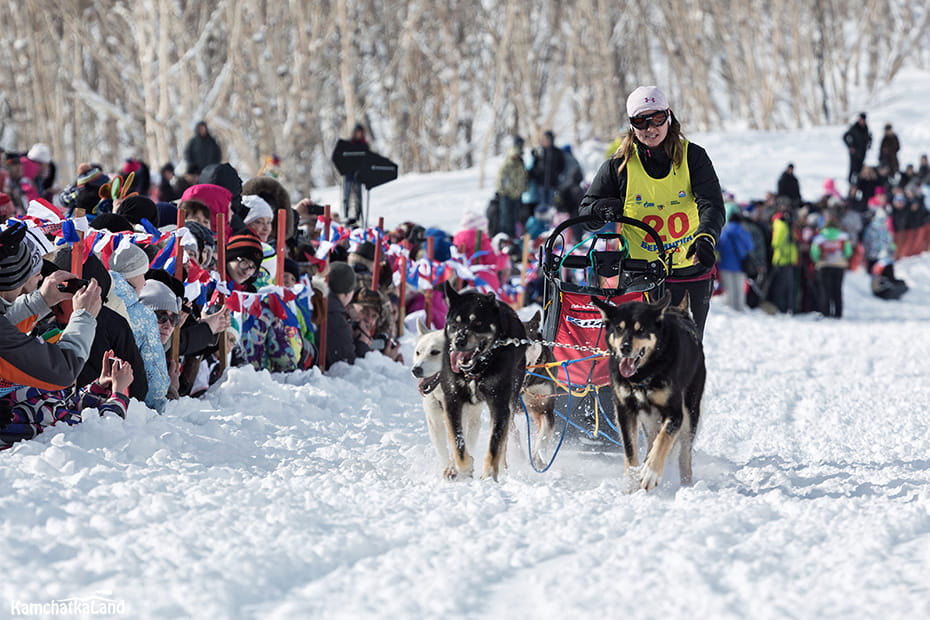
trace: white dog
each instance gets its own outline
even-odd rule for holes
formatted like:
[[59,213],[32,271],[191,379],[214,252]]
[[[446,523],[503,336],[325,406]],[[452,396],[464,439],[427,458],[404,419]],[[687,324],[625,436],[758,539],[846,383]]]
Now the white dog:
[[[443,352],[446,346],[446,339],[443,330],[430,331],[422,321],[417,320],[418,339],[415,348],[411,372],[418,380],[418,388],[421,395],[430,437],[437,455],[444,468],[443,475],[447,478],[455,477],[456,470],[451,458],[450,443],[440,377]],[[474,451],[480,424],[482,405],[478,400],[464,404],[462,414],[463,432],[469,451]]]

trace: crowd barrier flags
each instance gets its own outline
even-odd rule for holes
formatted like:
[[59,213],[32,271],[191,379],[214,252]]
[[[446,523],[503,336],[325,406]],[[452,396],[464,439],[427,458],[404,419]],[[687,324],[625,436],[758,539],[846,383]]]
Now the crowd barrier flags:
[[[75,229],[75,233],[78,239],[71,243],[72,254],[71,255],[71,271],[77,278],[82,278],[83,270],[84,243],[83,239],[84,235],[83,231]],[[73,213],[72,221],[85,217],[86,213],[84,208],[76,208]]]
[[[324,374],[326,367],[327,333],[328,329],[328,295],[324,295],[322,301],[322,315],[319,322],[320,328],[318,343],[319,347],[318,355],[320,372]],[[331,205],[324,205],[323,224],[323,239],[330,239],[331,214]],[[323,271],[328,291],[329,271],[329,254],[327,253],[324,259]]]
[[[428,329],[432,329],[432,316],[433,294],[432,287],[424,292],[425,323]],[[433,275],[432,270],[435,269],[435,265],[433,264],[435,252],[435,237],[429,236],[427,239],[427,257],[430,267],[431,272],[430,275],[432,281],[433,279]]]
[[[181,322],[175,328],[172,334],[171,357],[171,361],[178,363],[179,359]],[[174,268],[174,277],[183,283],[183,247],[177,247]],[[180,230],[185,225],[185,215],[183,209],[177,209],[176,230]],[[180,238],[176,238],[175,243],[180,246]],[[181,316],[183,310],[179,314],[179,318],[186,318]]]
[[[226,214],[222,213],[216,214],[217,238],[217,260],[218,272],[220,276],[220,282],[225,286],[227,281],[226,260]],[[225,334],[219,340],[218,344],[219,346],[218,354],[219,358],[219,373],[221,377],[226,372],[227,354],[227,341]],[[225,295],[218,291],[218,298],[221,306],[225,305]]]

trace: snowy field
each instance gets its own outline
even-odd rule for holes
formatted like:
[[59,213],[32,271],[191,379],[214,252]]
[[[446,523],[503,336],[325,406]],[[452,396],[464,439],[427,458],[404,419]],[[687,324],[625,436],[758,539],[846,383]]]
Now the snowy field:
[[[525,444],[511,445],[508,470],[501,481],[444,482],[429,442],[416,385],[407,368],[374,354],[353,366],[339,365],[324,377],[316,371],[277,376],[238,368],[201,400],[172,401],[162,417],[133,401],[126,420],[91,416],[79,427],[55,428],[0,455],[0,520],[8,541],[1,557],[0,618],[31,611],[58,618],[63,610],[112,611],[125,618],[872,618],[930,618],[930,406],[930,254],[899,262],[898,272],[913,288],[899,303],[872,298],[865,273],[848,274],[845,285],[846,315],[841,321],[730,312],[715,298],[705,333],[709,379],[695,451],[694,486],[681,488],[673,465],[656,492],[626,494],[619,457],[592,457],[565,446],[549,472],[537,475],[527,463]],[[802,191],[813,196],[825,176],[844,179],[847,162],[838,138],[843,128],[833,128],[816,153],[798,144],[800,134],[698,136],[725,178],[739,179],[754,196],[773,186],[785,162],[820,171],[819,179],[802,177]],[[372,192],[373,214],[453,227],[462,209],[487,199],[475,170],[455,174],[407,176]],[[924,98],[869,111],[875,133],[885,117],[922,107],[922,132],[930,126]],[[768,159],[734,157],[762,142],[773,152]],[[408,334],[403,343],[408,363],[414,339]]]

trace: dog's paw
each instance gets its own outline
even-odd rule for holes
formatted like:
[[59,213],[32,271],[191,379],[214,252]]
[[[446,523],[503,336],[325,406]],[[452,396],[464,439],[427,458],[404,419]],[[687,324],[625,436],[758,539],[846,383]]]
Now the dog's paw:
[[643,468],[643,470],[641,474],[640,483],[641,488],[647,491],[651,490],[657,487],[661,481],[662,473],[655,470],[647,466]]
[[449,465],[444,469],[443,474],[443,478],[450,481],[454,480],[458,478],[458,472],[453,465]]
[[485,480],[489,478],[493,479],[493,481],[498,482],[499,480],[499,469],[492,467],[486,467],[482,473],[481,480]]

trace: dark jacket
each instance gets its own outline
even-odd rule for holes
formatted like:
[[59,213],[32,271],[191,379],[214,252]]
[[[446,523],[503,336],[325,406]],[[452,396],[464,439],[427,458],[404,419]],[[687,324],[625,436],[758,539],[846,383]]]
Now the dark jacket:
[[[695,234],[708,233],[715,241],[719,239],[726,215],[719,181],[712,163],[705,150],[697,144],[689,143],[687,157],[691,180],[692,191],[696,199],[700,222]],[[614,199],[625,200],[627,187],[627,171],[625,167],[622,172],[618,172],[621,159],[611,159],[604,162],[596,174],[579,208],[579,216],[595,215],[594,206],[601,199]],[[654,178],[662,178],[668,175],[672,163],[665,153],[664,149],[647,149],[637,144],[640,158],[647,173]],[[699,265],[675,273],[685,276],[707,271]],[[592,229],[600,228],[604,222],[597,222],[587,226]]]
[[219,164],[222,160],[222,155],[220,147],[216,140],[209,133],[203,137],[196,135],[190,139],[185,147],[184,154],[185,159],[188,164],[195,164],[201,171],[208,166],[212,164]]
[[565,167],[565,155],[563,151],[553,146],[542,148],[538,148],[533,151],[534,159],[532,167],[529,173],[530,178],[536,181],[539,186],[545,188],[559,188],[560,177],[564,171]]
[[329,292],[327,315],[327,336],[326,365],[327,369],[337,362],[342,361],[352,364],[357,357],[364,356],[370,349],[363,343],[354,338],[353,330],[347,310],[335,293]]
[[867,126],[857,122],[848,129],[843,138],[847,146],[853,148],[857,154],[863,156],[870,146],[872,141],[872,136]]
[[801,197],[798,179],[791,173],[785,170],[780,177],[777,184],[777,196],[789,197],[796,206],[801,202]]
[[76,385],[80,387],[89,385],[99,378],[102,368],[102,360],[105,352],[112,349],[116,356],[129,363],[133,371],[133,378],[129,391],[130,396],[144,403],[148,390],[148,385],[144,362],[134,338],[131,326],[125,318],[105,305],[97,316],[97,328],[88,358],[77,378]]

